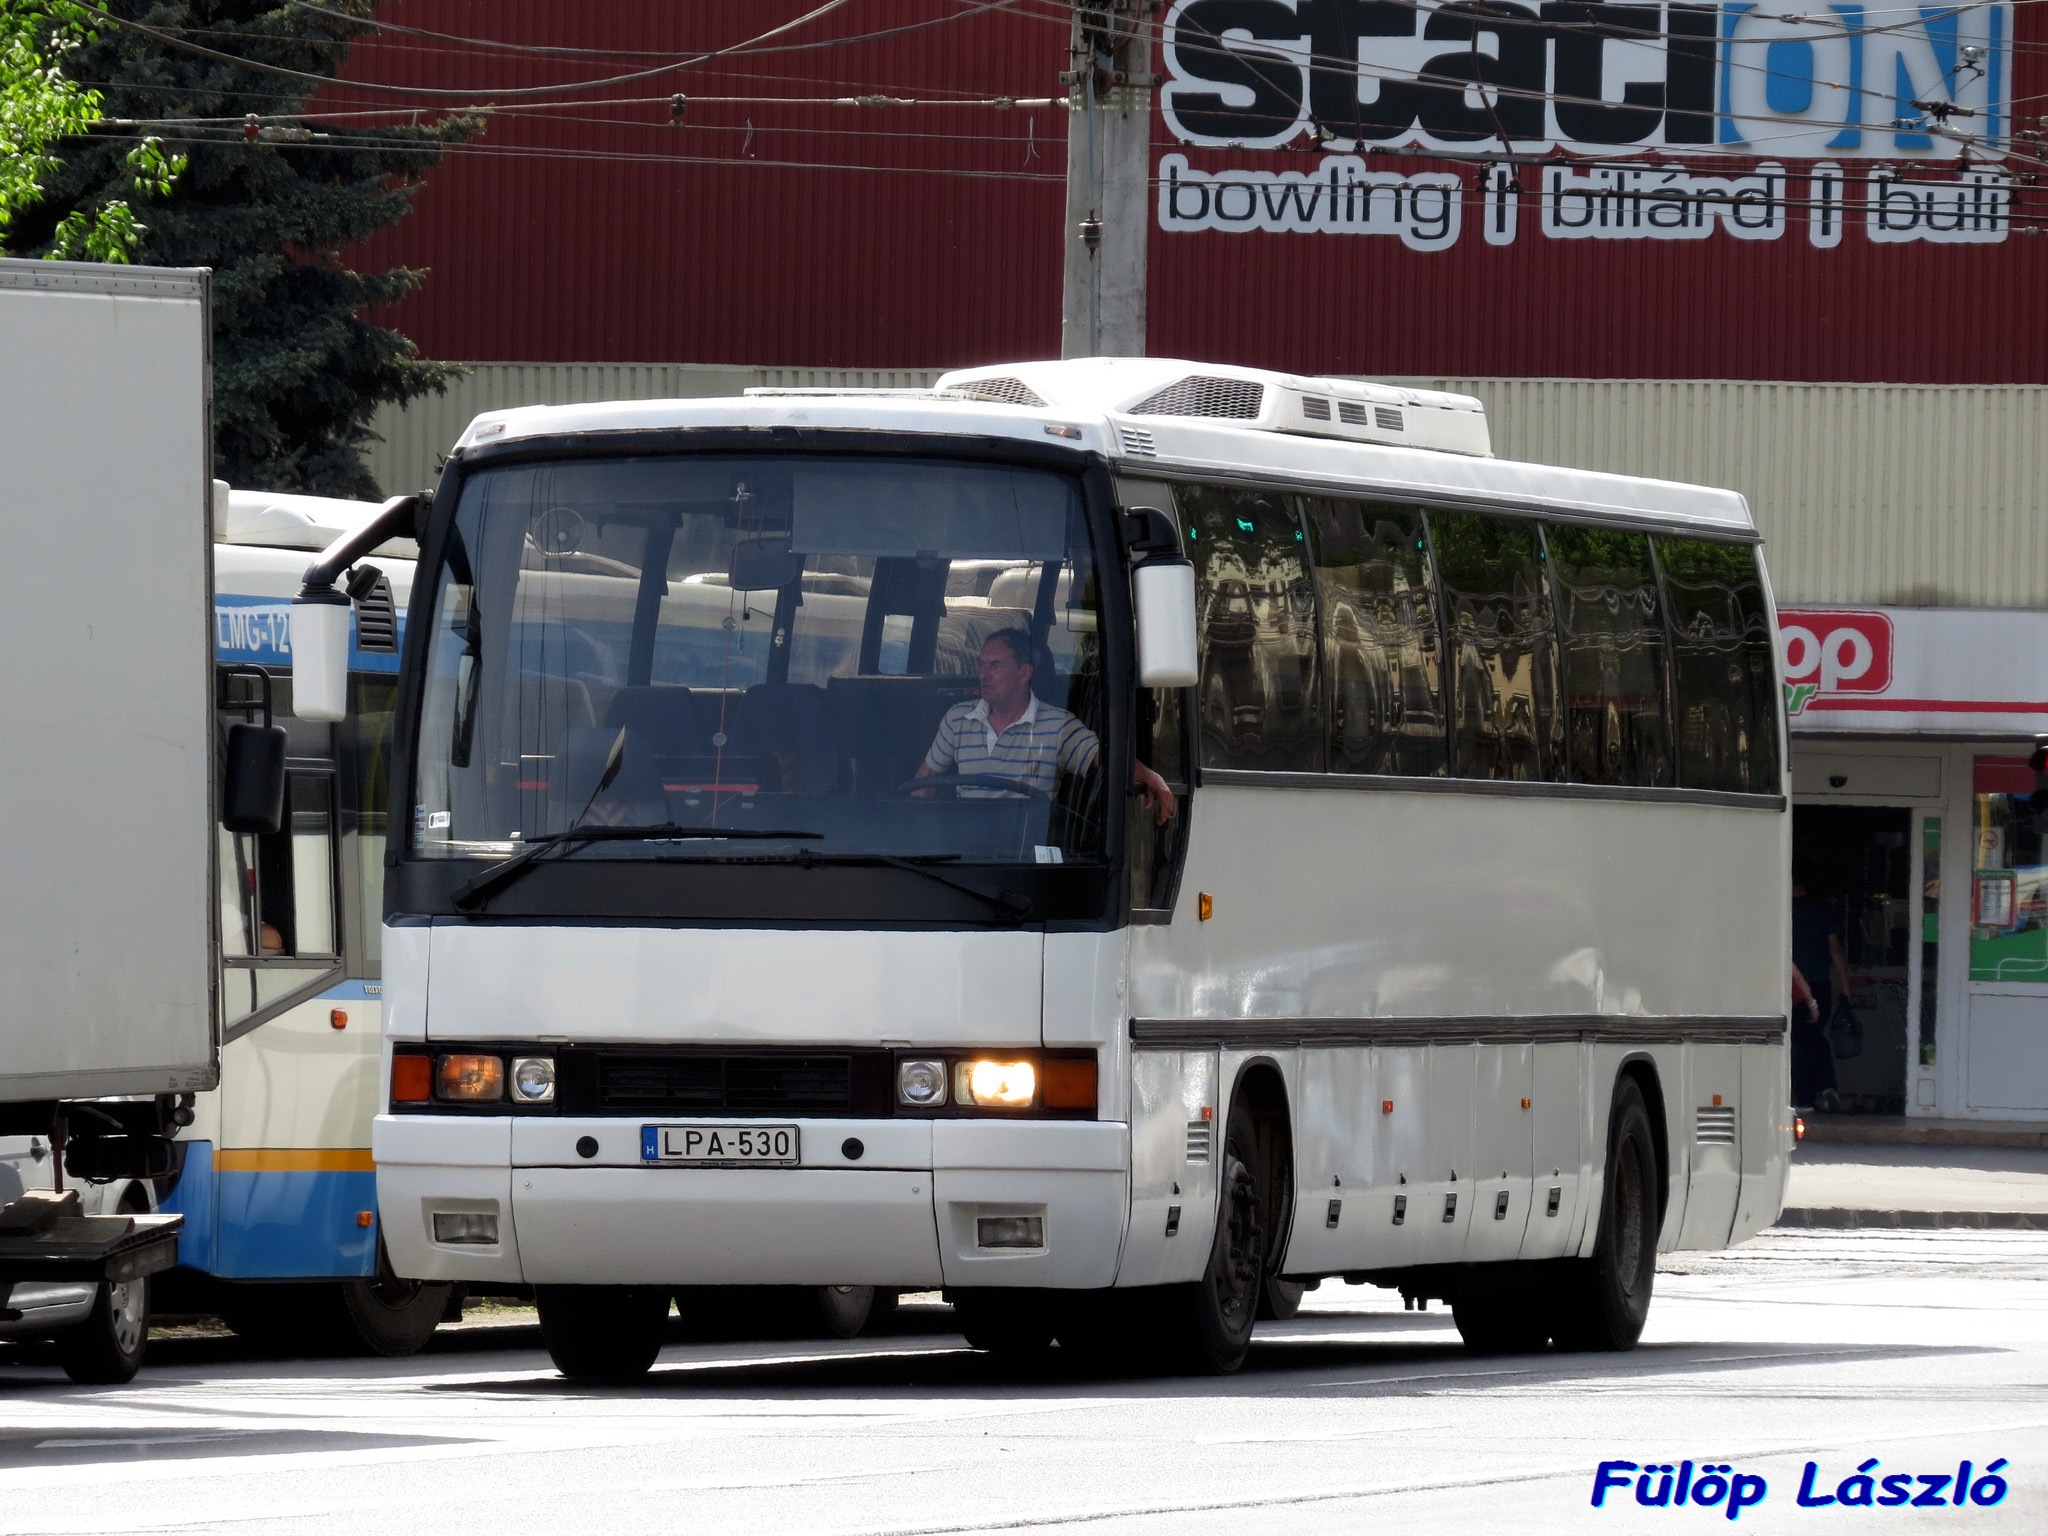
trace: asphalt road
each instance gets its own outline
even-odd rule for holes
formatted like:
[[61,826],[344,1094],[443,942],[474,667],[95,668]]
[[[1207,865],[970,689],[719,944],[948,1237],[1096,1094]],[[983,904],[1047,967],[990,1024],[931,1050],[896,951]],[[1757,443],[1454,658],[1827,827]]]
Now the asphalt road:
[[[597,1392],[556,1380],[530,1326],[467,1327],[407,1362],[263,1360],[229,1339],[169,1339],[128,1388],[75,1390],[30,1352],[0,1352],[0,1531],[488,1532],[495,1536],[688,1531],[730,1536],[1080,1528],[1103,1536],[1314,1531],[1660,1531],[1724,1529],[1725,1507],[1641,1508],[1632,1482],[1590,1507],[1600,1462],[1715,1464],[1765,1481],[1762,1502],[1739,1512],[1741,1530],[2048,1530],[2048,1237],[2014,1232],[1775,1232],[1733,1254],[1684,1256],[1660,1274],[1649,1335],[1632,1355],[1475,1358],[1463,1353],[1446,1313],[1407,1314],[1385,1293],[1328,1282],[1295,1323],[1263,1326],[1247,1369],[1230,1380],[1127,1380],[1056,1371],[1024,1376],[965,1350],[938,1306],[908,1308],[897,1333],[848,1343],[672,1344],[643,1386]],[[1800,1507],[1795,1498],[1809,1458],[1825,1495],[1874,1456],[1873,1478],[1902,1473],[1948,1478],[1968,1458],[1975,1481],[2000,1456],[2011,1491],[2001,1504],[1900,1508]]]

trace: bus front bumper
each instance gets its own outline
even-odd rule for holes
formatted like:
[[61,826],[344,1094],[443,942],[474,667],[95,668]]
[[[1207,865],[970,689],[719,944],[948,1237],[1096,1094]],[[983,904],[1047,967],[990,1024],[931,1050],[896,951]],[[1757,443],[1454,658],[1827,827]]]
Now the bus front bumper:
[[[945,1286],[1106,1287],[1113,1282],[1128,1212],[1128,1127],[1118,1122],[953,1120],[797,1120],[801,1153],[798,1166],[717,1168],[647,1165],[641,1161],[642,1122],[636,1120],[410,1115],[377,1117],[373,1136],[381,1224],[394,1269],[406,1278],[504,1284],[783,1285],[866,1284],[911,1289]],[[730,1127],[733,1120],[668,1119],[662,1125]],[[985,1239],[1013,1242],[1037,1234],[1038,1246],[992,1246]]]

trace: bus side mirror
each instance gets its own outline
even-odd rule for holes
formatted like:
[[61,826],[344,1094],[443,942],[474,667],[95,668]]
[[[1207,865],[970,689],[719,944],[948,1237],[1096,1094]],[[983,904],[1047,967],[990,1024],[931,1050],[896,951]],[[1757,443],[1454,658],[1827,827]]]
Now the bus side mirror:
[[287,732],[277,725],[240,722],[228,727],[222,789],[221,822],[226,831],[236,834],[273,835],[282,828],[286,787]]
[[1198,680],[1194,569],[1185,558],[1167,557],[1148,560],[1134,569],[1133,580],[1139,683],[1144,688],[1174,688],[1194,685]]
[[[226,734],[221,789],[221,826],[233,834],[271,835],[281,830],[284,814],[288,742],[286,730],[274,724],[271,679],[266,669],[252,665],[230,665],[219,668],[217,706],[221,711],[261,717],[258,725],[253,718],[230,725]],[[256,684],[255,692],[237,686],[238,680]]]
[[336,722],[346,718],[346,691],[353,604],[347,595],[327,587],[304,589],[294,600],[291,612],[293,712],[298,719],[314,722]]

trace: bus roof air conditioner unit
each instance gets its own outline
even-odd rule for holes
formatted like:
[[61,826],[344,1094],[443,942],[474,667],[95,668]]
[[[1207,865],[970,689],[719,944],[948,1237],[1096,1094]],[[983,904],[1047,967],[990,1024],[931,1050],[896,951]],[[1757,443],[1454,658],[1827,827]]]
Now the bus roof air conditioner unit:
[[1256,369],[1155,358],[1088,358],[1051,362],[1001,364],[942,375],[934,389],[939,396],[1111,415],[1128,438],[1127,418],[1139,418],[1150,433],[1154,422],[1185,421],[1189,427],[1273,432],[1476,456],[1491,456],[1490,436],[1482,402],[1474,397],[1366,381],[1296,376]]

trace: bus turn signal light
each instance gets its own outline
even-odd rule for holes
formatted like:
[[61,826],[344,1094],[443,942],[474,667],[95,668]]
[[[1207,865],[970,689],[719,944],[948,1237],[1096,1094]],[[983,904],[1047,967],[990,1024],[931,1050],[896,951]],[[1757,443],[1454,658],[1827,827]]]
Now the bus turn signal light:
[[485,1102],[501,1100],[504,1096],[505,1069],[502,1058],[495,1055],[475,1054],[449,1054],[437,1059],[435,1074],[435,1097],[445,1102]]
[[391,1079],[391,1098],[393,1103],[425,1103],[431,1099],[432,1081],[432,1063],[425,1055],[398,1054],[393,1057]]
[[1097,1106],[1097,1062],[1093,1060],[1052,1059],[1042,1063],[1042,1082],[1043,1106],[1049,1109],[1094,1110]]

